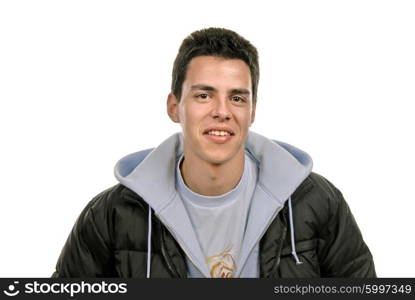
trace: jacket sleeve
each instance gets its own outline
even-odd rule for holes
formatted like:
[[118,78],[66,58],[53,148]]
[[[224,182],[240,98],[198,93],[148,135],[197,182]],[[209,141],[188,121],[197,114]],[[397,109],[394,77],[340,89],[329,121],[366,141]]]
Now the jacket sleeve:
[[79,216],[61,252],[56,266],[56,270],[51,277],[108,277],[111,257],[110,256],[112,252],[108,242],[108,233],[104,232],[105,224],[98,226],[96,221],[97,217],[93,207],[105,196],[101,194],[91,201]]
[[361,233],[349,207],[343,197],[340,191],[329,182],[324,179],[327,184],[330,197],[329,204],[328,222],[325,228],[325,237],[321,248],[319,257],[322,276],[327,277],[376,277],[376,273],[372,256],[369,249],[364,241]]

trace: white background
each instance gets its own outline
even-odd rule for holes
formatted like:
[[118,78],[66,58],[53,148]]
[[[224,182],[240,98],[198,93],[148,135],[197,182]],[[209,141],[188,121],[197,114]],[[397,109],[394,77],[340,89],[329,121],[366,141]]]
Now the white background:
[[256,45],[260,54],[261,77],[256,121],[251,129],[268,137],[291,143],[313,156],[315,171],[325,176],[342,191],[374,256],[377,272],[380,277],[415,277],[414,208],[414,157],[415,43],[415,1],[212,1],[83,1],[0,1],[0,186],[0,277],[47,277],[51,275],[62,247],[79,213],[93,196],[116,183],[112,169],[117,160],[128,153],[155,146],[181,128],[167,119],[165,104],[170,85],[172,63],[182,40],[194,30],[214,26],[235,30]]

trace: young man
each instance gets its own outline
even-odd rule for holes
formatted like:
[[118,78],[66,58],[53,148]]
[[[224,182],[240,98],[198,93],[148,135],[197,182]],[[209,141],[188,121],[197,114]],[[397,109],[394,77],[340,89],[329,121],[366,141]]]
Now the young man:
[[321,176],[311,172],[312,160],[308,154],[290,145],[268,139],[248,130],[254,120],[259,72],[257,49],[252,44],[234,32],[224,29],[210,28],[194,32],[184,40],[174,63],[172,89],[167,100],[167,111],[170,118],[181,125],[183,132],[173,135],[156,148],[131,154],[120,160],[115,169],[115,174],[120,183],[96,196],[81,213],[59,257],[54,277],[339,277],[376,277],[371,254],[346,203],[339,190]]

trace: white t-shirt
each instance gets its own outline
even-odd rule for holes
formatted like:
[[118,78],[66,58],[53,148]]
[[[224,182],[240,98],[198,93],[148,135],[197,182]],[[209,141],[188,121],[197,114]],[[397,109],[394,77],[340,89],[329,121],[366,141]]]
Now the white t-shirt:
[[176,188],[185,206],[202,250],[205,256],[205,261],[210,272],[211,277],[234,277],[238,270],[239,254],[243,241],[251,199],[254,192],[257,180],[257,165],[245,153],[245,159],[243,175],[235,188],[225,194],[217,196],[205,196],[195,193],[186,186],[181,175],[180,166],[183,156],[179,160],[176,169]]

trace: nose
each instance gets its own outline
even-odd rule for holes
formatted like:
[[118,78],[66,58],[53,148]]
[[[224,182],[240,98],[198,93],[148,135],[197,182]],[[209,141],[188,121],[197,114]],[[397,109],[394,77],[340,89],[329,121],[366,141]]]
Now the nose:
[[230,120],[231,118],[231,111],[229,105],[230,104],[227,98],[225,97],[218,97],[214,102],[214,106],[212,110],[212,117],[217,120],[221,121]]

